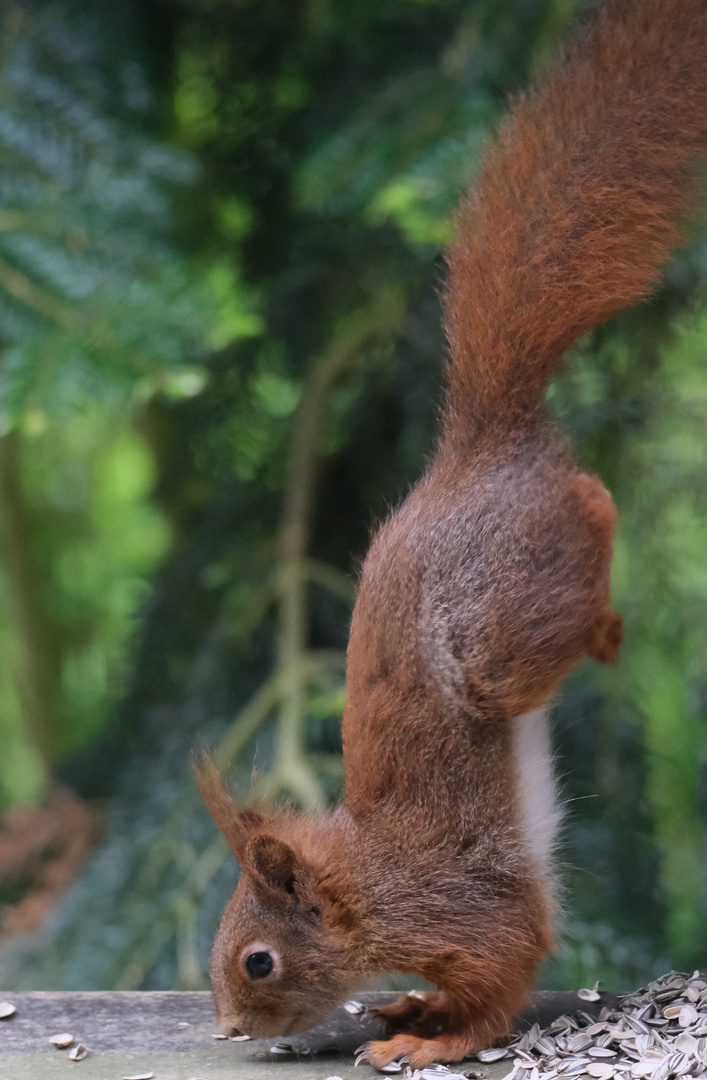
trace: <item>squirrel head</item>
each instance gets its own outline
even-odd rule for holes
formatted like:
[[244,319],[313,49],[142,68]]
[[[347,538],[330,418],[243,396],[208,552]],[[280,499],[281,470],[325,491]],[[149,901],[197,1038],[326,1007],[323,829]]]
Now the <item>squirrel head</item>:
[[311,853],[317,845],[306,843],[309,857],[303,856],[303,840],[304,818],[271,817],[251,809],[237,807],[212,763],[206,758],[197,767],[200,790],[211,815],[241,865],[242,877],[224,912],[212,952],[211,975],[219,1029],[226,1035],[246,1034],[260,1039],[307,1030],[348,994],[353,983],[346,956],[351,940],[353,917],[349,904],[333,889],[327,867],[314,864]]

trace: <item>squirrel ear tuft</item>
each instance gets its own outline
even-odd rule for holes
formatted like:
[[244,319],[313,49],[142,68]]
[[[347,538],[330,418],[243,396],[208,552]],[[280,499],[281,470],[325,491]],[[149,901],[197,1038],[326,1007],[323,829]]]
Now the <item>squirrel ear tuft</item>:
[[218,828],[224,835],[232,851],[240,861],[249,838],[255,830],[262,829],[265,824],[264,815],[250,809],[238,807],[229,792],[214,762],[205,752],[194,759],[194,769],[202,797]]

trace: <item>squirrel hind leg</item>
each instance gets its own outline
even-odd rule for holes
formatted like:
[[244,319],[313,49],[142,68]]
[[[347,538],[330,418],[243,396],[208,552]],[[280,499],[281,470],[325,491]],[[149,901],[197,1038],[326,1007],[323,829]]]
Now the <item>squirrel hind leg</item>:
[[616,509],[611,495],[598,477],[578,470],[572,477],[570,489],[580,501],[583,515],[592,536],[598,555],[611,557],[613,535],[616,516]]
[[587,642],[586,651],[591,658],[603,663],[613,663],[617,660],[620,646],[623,639],[623,618],[608,607],[593,628]]
[[616,661],[623,636],[623,618],[609,607],[609,577],[616,510],[611,496],[598,477],[579,471],[573,478],[572,489],[581,502],[583,514],[593,540],[596,558],[602,569],[597,580],[598,604],[603,609],[587,637],[586,652],[592,658],[603,663],[612,663]]

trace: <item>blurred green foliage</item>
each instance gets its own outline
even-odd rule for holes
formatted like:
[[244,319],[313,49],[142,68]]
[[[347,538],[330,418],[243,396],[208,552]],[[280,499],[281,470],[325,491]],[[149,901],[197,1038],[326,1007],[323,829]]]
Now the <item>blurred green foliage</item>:
[[95,735],[105,721],[108,707],[119,691],[133,621],[148,588],[148,577],[168,546],[168,526],[147,500],[153,484],[154,462],[143,440],[136,434],[128,419],[102,404],[89,402],[81,411],[74,410],[70,424],[47,423],[43,431],[23,439],[20,480],[33,573],[41,580],[36,596],[53,674],[45,707],[50,739],[50,762],[44,762],[31,732],[23,723],[23,702],[16,674],[28,646],[13,617],[13,606],[6,593],[2,599],[0,691],[4,705],[0,713],[0,737],[6,750],[0,761],[0,791],[6,801],[19,803],[42,796],[46,778],[43,767],[62,759]]
[[[30,988],[182,988],[205,986],[208,945],[236,868],[198,802],[189,771],[189,752],[202,741],[216,747],[245,798],[255,760],[260,789],[307,804],[335,799],[341,784],[339,718],[343,704],[343,654],[355,575],[372,524],[403,496],[433,446],[444,346],[439,324],[440,248],[451,234],[453,210],[505,101],[580,8],[567,0],[170,0],[6,5],[0,39],[0,538],[0,739],[0,806],[39,798],[52,776],[105,807],[105,836],[93,859],[45,927],[0,949],[3,985]],[[546,986],[633,985],[666,967],[707,965],[705,875],[707,760],[706,592],[707,242],[703,232],[673,261],[655,298],[580,342],[548,398],[583,460],[605,479],[620,508],[613,591],[628,632],[621,663],[608,671],[586,662],[567,682],[556,707],[556,745],[567,805],[565,935],[542,975]]]

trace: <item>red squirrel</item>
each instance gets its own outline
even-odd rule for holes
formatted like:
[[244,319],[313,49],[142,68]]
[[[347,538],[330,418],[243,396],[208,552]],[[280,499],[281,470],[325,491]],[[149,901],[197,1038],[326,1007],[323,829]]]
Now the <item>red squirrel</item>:
[[416,974],[438,988],[377,1010],[391,1037],[368,1043],[364,1056],[375,1067],[403,1058],[415,1067],[458,1059],[506,1034],[552,941],[553,890],[552,845],[558,816],[544,714],[564,675],[586,654],[602,662],[615,660],[622,637],[622,619],[608,606],[614,506],[600,480],[579,468],[544,413],[543,394],[565,350],[589,329],[650,292],[696,205],[701,186],[696,165],[707,149],[707,2],[703,0],[620,0],[608,4],[566,46],[559,59],[516,99],[485,155],[480,178],[459,211],[457,235],[449,253],[444,322],[449,344],[446,401],[435,458],[402,505],[376,532],[364,565],[351,625],[343,732],[346,779],[344,804],[324,816],[239,808],[211,765],[201,766],[200,785],[207,805],[241,865],[242,878],[225,911],[213,950],[212,979],[220,1029],[260,1037],[304,1031],[373,973],[393,971]]

